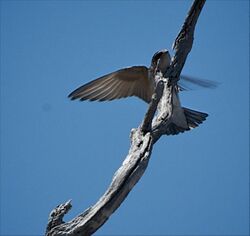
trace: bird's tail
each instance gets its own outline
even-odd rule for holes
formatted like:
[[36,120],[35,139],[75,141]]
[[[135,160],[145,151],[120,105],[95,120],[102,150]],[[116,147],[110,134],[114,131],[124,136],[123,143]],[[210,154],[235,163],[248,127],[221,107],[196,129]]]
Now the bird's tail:
[[205,113],[193,110],[183,107],[184,113],[185,114],[188,125],[189,128],[191,129],[196,127],[204,121],[207,119],[205,118],[209,115],[206,113]]
[[198,126],[204,121],[205,121],[208,114],[202,112],[196,111],[183,107],[182,107],[185,118],[187,123],[187,127],[183,127],[173,122],[169,124],[167,129],[166,132],[167,135],[176,135],[192,129]]

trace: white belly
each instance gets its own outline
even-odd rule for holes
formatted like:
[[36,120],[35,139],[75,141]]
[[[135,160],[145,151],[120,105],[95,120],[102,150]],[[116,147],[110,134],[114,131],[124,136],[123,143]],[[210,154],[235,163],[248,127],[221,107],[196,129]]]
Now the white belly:
[[188,128],[188,126],[185,114],[184,115],[184,111],[181,106],[178,94],[178,93],[174,88],[172,100],[173,104],[173,111],[172,118],[172,122],[178,126],[182,127],[183,128]]

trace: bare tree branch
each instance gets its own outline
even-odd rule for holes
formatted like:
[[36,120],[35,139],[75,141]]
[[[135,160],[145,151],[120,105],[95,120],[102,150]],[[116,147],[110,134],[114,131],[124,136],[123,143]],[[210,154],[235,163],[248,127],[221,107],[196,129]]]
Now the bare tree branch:
[[151,131],[152,129],[152,121],[154,117],[159,102],[162,97],[164,88],[164,82],[161,78],[161,80],[159,80],[156,86],[156,88],[151,100],[149,107],[145,115],[144,119],[142,123],[141,129],[143,133],[144,134]]
[[171,64],[164,76],[160,74],[154,75],[159,77],[155,91],[146,114],[140,127],[131,131],[131,146],[128,154],[121,166],[114,175],[111,183],[107,190],[95,205],[90,207],[81,214],[70,221],[65,223],[61,220],[71,207],[70,201],[60,205],[51,212],[49,221],[46,232],[46,236],[57,236],[61,235],[74,236],[90,235],[97,231],[108,219],[111,215],[120,205],[125,199],[128,194],[139,180],[142,176],[147,167],[154,143],[166,132],[172,112],[172,102],[173,90],[175,87],[182,69],[185,63],[188,54],[192,48],[194,31],[197,20],[204,4],[206,0],[195,0],[182,27],[182,28],[175,41],[173,47],[176,51]]
[[189,11],[181,30],[176,38],[174,43],[173,46],[174,51],[175,49],[175,54],[172,60],[172,65],[168,74],[175,78],[179,78],[180,75],[188,54],[191,50],[193,42],[195,25],[196,25],[198,18],[203,7],[205,3],[205,0],[195,0],[192,5],[191,9]]
[[66,202],[66,203],[58,205],[55,209],[51,211],[48,224],[47,227],[46,232],[48,232],[55,227],[59,225],[64,223],[62,219],[63,219],[64,215],[71,209],[72,205],[70,200]]

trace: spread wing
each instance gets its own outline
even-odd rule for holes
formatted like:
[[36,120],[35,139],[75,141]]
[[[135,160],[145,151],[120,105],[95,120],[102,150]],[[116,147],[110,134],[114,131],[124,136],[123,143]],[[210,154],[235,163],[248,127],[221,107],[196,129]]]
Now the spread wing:
[[207,80],[200,79],[184,75],[181,75],[180,78],[179,82],[178,80],[178,85],[181,91],[197,89],[195,88],[199,87],[208,88],[213,89],[217,87],[219,83],[215,81]]
[[75,99],[95,101],[95,100],[102,101],[107,101],[120,98],[132,96],[136,96],[149,103],[151,99],[153,93],[154,87],[153,81],[150,81],[148,77],[148,68],[144,66],[134,66],[132,67],[124,68],[109,74],[105,75],[82,86],[73,91],[68,97],[73,100]]

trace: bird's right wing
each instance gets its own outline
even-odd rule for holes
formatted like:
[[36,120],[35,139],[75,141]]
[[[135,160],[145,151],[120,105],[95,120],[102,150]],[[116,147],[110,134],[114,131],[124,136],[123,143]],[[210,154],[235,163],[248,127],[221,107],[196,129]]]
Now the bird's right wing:
[[197,88],[198,87],[208,88],[213,89],[217,87],[219,83],[215,81],[200,79],[189,76],[183,75],[181,75],[180,78],[179,82],[178,80],[178,85],[181,91],[192,90]]
[[72,100],[76,99],[85,100],[95,101],[96,100],[101,101],[105,101],[127,97],[132,96],[136,96],[140,98],[149,103],[151,99],[153,93],[154,87],[153,81],[150,81],[148,77],[148,68],[144,66],[134,66],[119,70],[103,76],[84,85],[78,88],[69,95]]

